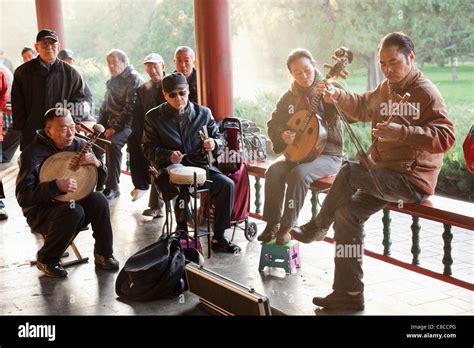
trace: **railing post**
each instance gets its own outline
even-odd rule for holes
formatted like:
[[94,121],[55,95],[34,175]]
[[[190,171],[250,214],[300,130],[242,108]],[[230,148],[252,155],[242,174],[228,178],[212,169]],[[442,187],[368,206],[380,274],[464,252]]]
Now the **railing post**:
[[130,171],[130,154],[127,150],[126,155],[126,169],[129,173]]
[[444,267],[443,275],[450,276],[452,275],[452,271],[451,266],[453,264],[453,260],[451,255],[452,245],[451,247],[451,242],[453,238],[453,235],[451,231],[451,225],[445,224],[444,225],[444,231],[442,235],[442,236],[444,243],[444,255],[442,260]]
[[260,182],[261,179],[257,176],[255,179],[255,186],[254,184],[255,190],[255,212],[256,214],[260,214],[261,212],[261,190],[261,186],[262,186]]
[[390,225],[391,223],[390,210],[386,209],[383,209],[383,216],[382,220],[383,224],[383,239],[382,243],[384,247],[384,250],[383,255],[386,256],[390,256],[391,252],[390,248],[392,243],[391,240],[391,232]]
[[318,206],[319,202],[318,197],[318,193],[316,192],[311,191],[311,206],[312,218],[315,219],[318,213]]
[[363,244],[364,243],[366,234],[365,231],[365,225],[364,221],[360,221],[359,224],[362,240]]
[[412,218],[413,222],[411,226],[412,234],[412,245],[411,252],[413,256],[412,264],[415,265],[419,265],[419,256],[421,252],[421,250],[419,242],[419,233],[421,229],[421,227],[419,221],[419,217],[415,216],[412,216]]

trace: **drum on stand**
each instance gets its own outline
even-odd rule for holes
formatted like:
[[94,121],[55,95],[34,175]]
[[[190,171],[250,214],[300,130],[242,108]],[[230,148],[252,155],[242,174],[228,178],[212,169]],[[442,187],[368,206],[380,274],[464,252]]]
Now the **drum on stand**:
[[206,181],[206,170],[198,167],[185,166],[181,166],[169,170],[170,183],[177,185],[194,185],[194,176],[196,173],[196,185],[199,186],[203,185]]

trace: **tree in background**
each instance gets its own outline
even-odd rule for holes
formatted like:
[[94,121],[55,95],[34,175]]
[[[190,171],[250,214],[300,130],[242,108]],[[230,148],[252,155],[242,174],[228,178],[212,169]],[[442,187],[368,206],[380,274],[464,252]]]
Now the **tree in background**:
[[[234,25],[234,34],[238,35],[242,27],[252,34],[265,61],[273,68],[281,67],[281,57],[285,57],[292,48],[303,47],[310,49],[319,61],[325,61],[335,48],[342,45],[352,49],[356,58],[367,70],[367,90],[374,89],[384,78],[379,68],[377,47],[380,40],[385,34],[395,31],[403,31],[412,37],[415,43],[417,62],[421,68],[425,62],[433,62],[441,65],[455,57],[473,54],[472,40],[474,11],[474,1],[422,0],[413,1],[401,0],[370,0],[358,1],[350,0],[286,1],[281,0],[268,2],[240,1],[233,3],[231,15]],[[255,20],[255,13],[264,14]]]
[[82,1],[64,2],[65,21],[66,33],[70,47],[74,50],[87,78],[93,94],[96,107],[100,106],[105,90],[105,83],[109,77],[105,58],[108,51],[113,48],[123,49],[129,57],[130,61],[138,71],[142,71],[143,59],[149,52],[159,52],[165,60],[168,72],[173,70],[172,61],[173,54],[176,47],[182,45],[194,46],[194,17],[192,0],[170,1],[159,1],[153,0],[131,1],[108,1],[91,3]]

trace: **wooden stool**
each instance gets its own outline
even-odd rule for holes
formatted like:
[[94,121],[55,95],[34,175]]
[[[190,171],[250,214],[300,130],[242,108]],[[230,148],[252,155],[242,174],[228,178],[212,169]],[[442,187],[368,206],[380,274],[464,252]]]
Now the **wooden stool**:
[[[88,257],[82,257],[74,242],[74,240],[72,240],[69,245],[76,257],[76,259],[74,260],[69,261],[65,262],[60,261],[61,265],[64,267],[85,263],[87,263],[89,259]],[[37,260],[34,260],[30,261],[30,266],[33,266],[37,264]],[[44,235],[40,233],[34,232],[38,234],[39,234],[42,240],[44,241],[45,239]],[[69,252],[65,252],[61,257],[65,257],[69,256]]]
[[273,239],[267,243],[262,243],[262,248],[260,256],[259,271],[263,271],[266,266],[273,267],[277,267],[284,268],[287,274],[290,274],[296,272],[296,268],[301,268],[301,262],[299,252],[299,242],[292,240],[286,244],[280,245],[275,244],[275,239]]

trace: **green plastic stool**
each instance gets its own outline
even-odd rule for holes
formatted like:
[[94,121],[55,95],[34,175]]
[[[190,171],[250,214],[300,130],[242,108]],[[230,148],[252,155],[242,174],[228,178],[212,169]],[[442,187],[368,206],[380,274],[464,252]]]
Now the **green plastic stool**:
[[259,269],[260,272],[264,270],[265,266],[271,267],[275,267],[284,268],[286,273],[289,274],[296,272],[296,268],[301,268],[301,261],[299,253],[299,242],[292,240],[287,243],[288,244],[280,245],[275,244],[275,239],[273,239],[267,243],[262,243],[262,248],[260,256]]

